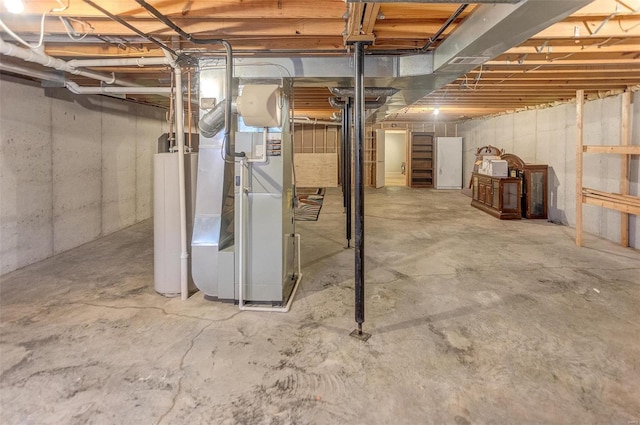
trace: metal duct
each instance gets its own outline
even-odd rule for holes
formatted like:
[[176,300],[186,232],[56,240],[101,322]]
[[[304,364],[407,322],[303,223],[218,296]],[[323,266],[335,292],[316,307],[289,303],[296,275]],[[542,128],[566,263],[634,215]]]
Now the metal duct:
[[204,114],[200,120],[198,126],[203,136],[209,138],[215,137],[225,126],[225,112],[226,102],[221,100],[215,107]]
[[[566,17],[592,1],[589,0],[523,0],[519,2],[490,2],[495,4],[481,4],[435,49],[425,53],[402,56],[365,56],[365,83],[367,87],[392,87],[400,90],[389,98],[387,103],[376,111],[374,119],[380,121],[390,114],[410,105],[512,47],[517,46],[542,30]],[[323,87],[348,87],[353,85],[353,63],[350,57],[325,57],[321,58],[305,57],[284,57],[254,58],[236,58],[236,78],[269,78],[280,79],[284,73],[295,79],[296,86]],[[276,66],[264,67],[265,60]]]
[[383,120],[387,115],[414,103],[434,91],[446,85],[485,62],[520,44],[551,25],[563,19],[591,2],[590,0],[525,0],[512,4],[486,4],[478,6],[437,48],[432,51],[433,74],[396,79],[386,85],[399,88],[402,90],[388,100],[386,105],[378,110],[374,119],[378,121]]

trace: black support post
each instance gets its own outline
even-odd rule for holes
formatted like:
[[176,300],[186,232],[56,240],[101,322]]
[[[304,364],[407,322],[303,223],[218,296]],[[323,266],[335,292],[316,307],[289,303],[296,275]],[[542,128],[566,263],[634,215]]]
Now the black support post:
[[347,248],[350,248],[352,236],[352,186],[351,173],[352,175],[351,158],[352,147],[351,138],[351,129],[352,111],[350,98],[347,98],[343,113],[346,118],[344,123],[346,123],[344,132],[345,140],[344,180],[343,187],[345,191],[344,198],[345,202],[346,224],[346,232]]
[[346,199],[345,178],[346,174],[345,170],[346,166],[346,137],[345,133],[347,120],[344,107],[342,111],[341,128],[341,133],[340,156],[340,179],[342,188],[343,200],[343,206],[346,210]]
[[364,79],[364,44],[357,41],[354,45],[355,82],[354,87],[354,135],[355,159],[354,163],[355,169],[355,266],[355,319],[357,323],[357,329],[353,331],[351,335],[366,341],[370,335],[362,332],[362,325],[365,319],[364,290],[364,260],[365,256],[364,247],[364,138],[365,112]]

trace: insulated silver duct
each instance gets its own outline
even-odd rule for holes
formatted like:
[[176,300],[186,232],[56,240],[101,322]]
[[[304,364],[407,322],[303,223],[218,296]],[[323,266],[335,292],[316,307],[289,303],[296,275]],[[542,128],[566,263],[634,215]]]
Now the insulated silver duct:
[[[383,96],[386,97],[392,96],[400,90],[392,87],[365,87],[364,92],[365,98],[369,98],[373,97],[378,98]],[[354,87],[330,87],[329,89],[331,93],[335,96],[340,97],[353,97],[355,92]]]
[[198,126],[203,136],[208,138],[212,138],[220,132],[225,126],[225,113],[226,101],[222,100],[215,107],[204,114],[199,122]]

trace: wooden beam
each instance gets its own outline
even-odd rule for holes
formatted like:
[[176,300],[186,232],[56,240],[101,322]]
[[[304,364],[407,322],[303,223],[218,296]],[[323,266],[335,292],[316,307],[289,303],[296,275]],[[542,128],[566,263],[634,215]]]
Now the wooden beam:
[[575,193],[576,201],[576,245],[582,246],[582,205],[583,201],[582,190],[583,158],[583,125],[584,121],[583,117],[584,101],[584,90],[577,90],[576,95],[576,142],[577,146],[576,153],[576,171],[575,169],[576,179]]
[[[582,53],[595,53],[597,54],[605,52],[610,53],[630,53],[640,51],[640,44],[636,43],[628,43],[624,44],[620,43],[613,45],[605,45],[596,47],[593,45],[584,45],[576,44],[565,46],[566,45],[544,47],[539,52],[540,46],[521,46],[512,48],[506,51],[505,54],[509,54],[544,55],[565,55],[569,53],[579,54]],[[537,43],[541,45],[543,43]]]
[[[630,155],[640,155],[640,146],[635,145],[630,147],[628,140],[625,141],[623,136],[624,146],[596,145],[587,145],[583,146],[583,152],[588,153],[604,153],[619,154],[627,156]],[[629,118],[624,116],[624,107],[622,119],[627,119],[626,131],[628,132],[629,124]]]
[[380,7],[380,3],[366,3],[365,13],[363,19],[362,26],[362,30],[364,34],[372,34],[373,32],[374,26],[378,17]]
[[345,44],[359,41],[372,42],[376,39],[373,33],[373,28],[376,22],[380,5],[376,3],[349,3],[349,15],[347,23],[346,33],[344,36],[344,42]]
[[[527,59],[522,63],[523,67],[535,67],[552,65],[553,64],[567,67],[567,66],[604,65],[616,64],[617,65],[636,66],[638,62],[638,58],[633,55],[622,56],[613,58],[604,58],[608,55],[603,55],[603,57],[595,56],[591,58],[573,58],[573,56],[567,58],[551,61],[546,59],[538,60]],[[518,58],[513,55],[511,57],[503,56],[485,63],[485,66],[489,66],[493,67],[501,65],[512,65],[518,63]]]
[[583,188],[582,194],[584,199],[584,203],[603,207],[609,209],[613,209],[628,214],[640,215],[640,198],[638,197],[613,193],[595,190],[596,189]]
[[[284,18],[260,19],[237,18],[221,19],[202,18],[196,19],[175,19],[175,23],[185,31],[200,37],[210,36],[212,37],[223,36],[227,38],[234,36],[242,36],[260,39],[276,36],[288,36],[312,35],[320,37],[328,35],[340,35],[344,29],[344,21],[341,17],[332,19],[305,18],[301,19]],[[95,18],[88,21],[94,29],[92,33],[104,35],[137,36],[134,32],[107,18]],[[156,19],[152,18],[130,18],[126,21],[146,34],[157,35],[174,36],[175,32]],[[27,33],[40,34],[40,19],[30,19],[16,20],[16,18],[3,16],[3,22],[16,33],[23,34]],[[46,20],[45,28],[48,34],[66,34],[66,27],[57,19],[53,17]]]
[[[345,13],[345,3],[340,0],[323,1],[321,7],[310,7],[308,0],[290,0],[279,2],[277,8],[274,1],[218,0],[199,0],[190,2],[182,1],[175,1],[153,2],[155,8],[165,15],[171,18],[234,18],[243,17],[263,19],[268,19],[278,17],[305,18],[339,18]],[[99,1],[100,5],[110,12],[126,19],[130,17],[140,18],[149,17],[148,12],[131,0],[111,0],[107,1]],[[102,13],[91,6],[81,1],[71,1],[67,10],[54,13],[56,16],[81,17],[103,17]],[[30,0],[25,2],[25,11],[22,16],[33,15],[39,17],[57,4],[49,0]],[[184,3],[190,3],[187,8]]]
[[[575,17],[562,21],[551,26],[532,37],[534,39],[564,38],[577,40],[594,36],[603,37],[636,37],[640,35],[640,26],[636,25],[640,22],[640,16],[636,15],[629,15],[623,18],[621,17],[604,22],[607,16],[595,17],[583,17],[576,15]],[[576,32],[576,28],[578,28],[578,37],[575,36]]]

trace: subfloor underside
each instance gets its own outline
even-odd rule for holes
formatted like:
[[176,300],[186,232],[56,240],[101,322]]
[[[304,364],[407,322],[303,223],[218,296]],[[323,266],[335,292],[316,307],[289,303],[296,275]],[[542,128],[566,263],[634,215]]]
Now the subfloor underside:
[[0,424],[218,424],[638,424],[640,420],[640,252],[587,235],[583,249],[573,245],[573,229],[539,220],[500,221],[470,206],[469,199],[457,192],[391,188],[366,192],[366,321],[363,328],[373,336],[365,343],[348,335],[354,328],[353,249],[345,249],[342,200],[337,189],[328,190],[319,221],[296,224],[302,236],[304,277],[290,313],[239,312],[236,305],[205,301],[198,292],[185,301],[165,298],[154,293],[152,222],[144,222],[61,255],[1,277],[1,336]]

